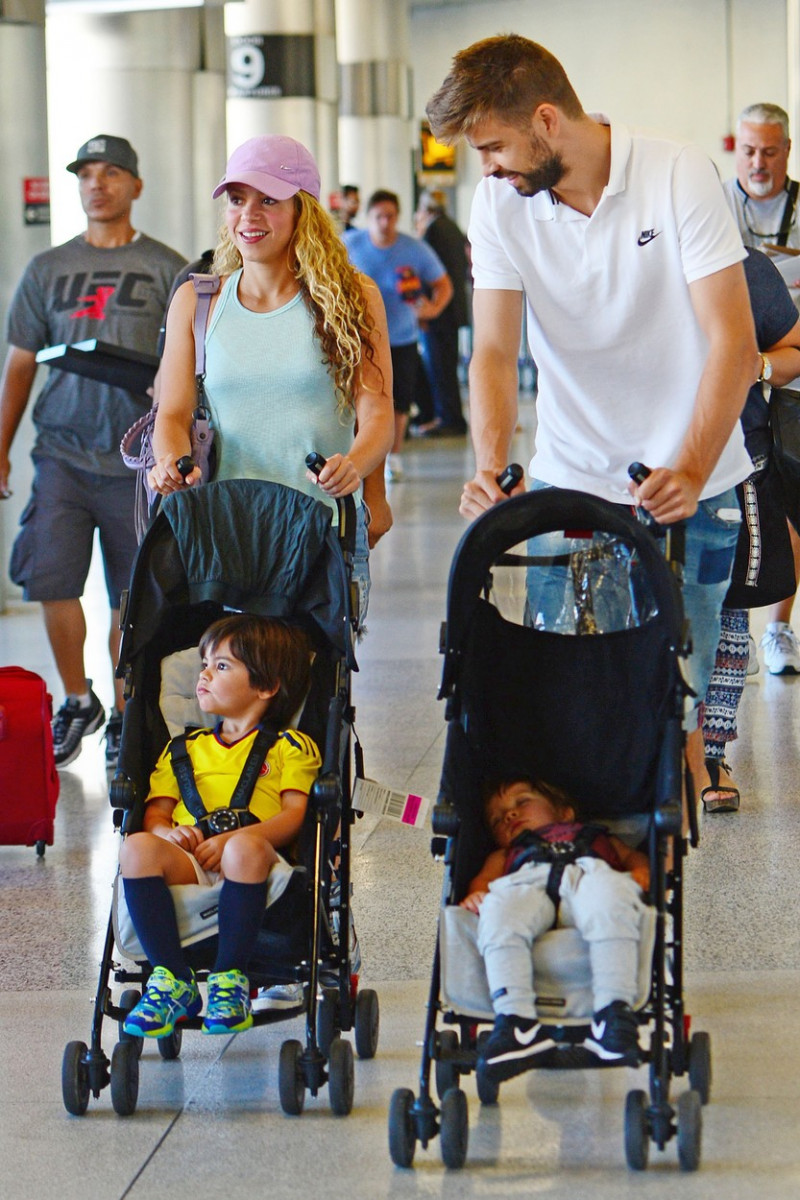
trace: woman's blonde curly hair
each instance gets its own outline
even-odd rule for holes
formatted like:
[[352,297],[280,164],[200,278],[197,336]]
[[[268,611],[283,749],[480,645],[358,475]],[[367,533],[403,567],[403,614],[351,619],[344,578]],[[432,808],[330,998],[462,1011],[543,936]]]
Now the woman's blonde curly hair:
[[[300,284],[303,297],[313,317],[315,334],[320,343],[337,395],[337,410],[342,417],[355,415],[355,398],[364,356],[373,363],[375,354],[372,341],[375,325],[369,313],[361,275],[351,263],[341,238],[331,218],[318,201],[308,193],[300,191],[294,197],[297,219],[295,231],[289,246],[289,264]],[[222,225],[212,267],[216,274],[228,275],[242,266],[242,258],[230,236],[227,226]]]

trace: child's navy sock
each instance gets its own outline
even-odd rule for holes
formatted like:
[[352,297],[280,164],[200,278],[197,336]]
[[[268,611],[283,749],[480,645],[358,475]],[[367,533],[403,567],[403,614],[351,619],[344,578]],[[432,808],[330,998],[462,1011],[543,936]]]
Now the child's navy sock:
[[191,971],[186,965],[183,956],[174,905],[168,886],[162,876],[123,878],[125,897],[132,922],[151,967],[163,966],[179,979],[191,980]]
[[262,922],[267,896],[267,881],[256,883],[243,883],[226,879],[221,890],[219,905],[219,936],[217,958],[213,970],[219,972],[234,969],[245,972]]

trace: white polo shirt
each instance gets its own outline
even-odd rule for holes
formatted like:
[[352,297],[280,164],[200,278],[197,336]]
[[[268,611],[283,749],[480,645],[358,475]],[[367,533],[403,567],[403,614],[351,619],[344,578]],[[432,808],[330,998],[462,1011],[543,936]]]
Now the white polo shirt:
[[[612,127],[610,180],[591,218],[555,200],[549,191],[523,198],[503,179],[483,178],[474,197],[469,229],[475,288],[525,291],[527,300],[528,338],[538,372],[536,451],[529,467],[532,476],[557,486],[576,488],[617,503],[629,500],[627,466],[634,459],[651,466],[669,466],[675,461],[692,416],[709,345],[694,315],[687,284],[741,261],[745,253],[713,164],[699,148],[666,138],[641,135],[617,124]],[[701,496],[712,497],[744,479],[752,470],[738,422]]]

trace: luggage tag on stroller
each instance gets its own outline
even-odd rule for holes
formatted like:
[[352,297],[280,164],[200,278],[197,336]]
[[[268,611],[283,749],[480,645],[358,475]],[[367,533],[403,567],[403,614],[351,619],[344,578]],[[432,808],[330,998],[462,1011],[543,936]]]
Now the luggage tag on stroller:
[[355,780],[353,791],[352,808],[360,812],[368,812],[393,819],[416,828],[422,828],[426,826],[431,805],[429,800],[417,795],[399,792],[372,781],[360,777]]

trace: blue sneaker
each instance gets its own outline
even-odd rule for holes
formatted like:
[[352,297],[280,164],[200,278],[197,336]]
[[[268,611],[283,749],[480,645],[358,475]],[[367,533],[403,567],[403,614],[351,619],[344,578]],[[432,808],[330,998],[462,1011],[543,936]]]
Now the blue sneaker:
[[208,1002],[201,1032],[209,1034],[223,1034],[243,1031],[251,1027],[253,1023],[248,978],[242,973],[235,969],[224,972],[211,973],[208,977]]
[[190,981],[178,979],[166,968],[158,966],[153,971],[141,1000],[128,1015],[123,1026],[124,1032],[137,1036],[160,1038],[170,1035],[179,1020],[198,1015],[202,1008],[202,999],[193,973]]

